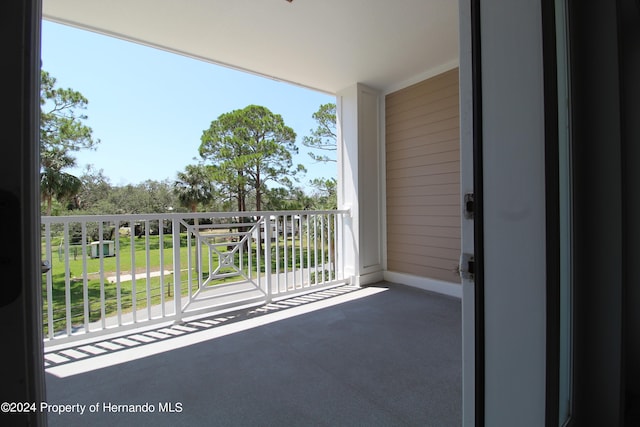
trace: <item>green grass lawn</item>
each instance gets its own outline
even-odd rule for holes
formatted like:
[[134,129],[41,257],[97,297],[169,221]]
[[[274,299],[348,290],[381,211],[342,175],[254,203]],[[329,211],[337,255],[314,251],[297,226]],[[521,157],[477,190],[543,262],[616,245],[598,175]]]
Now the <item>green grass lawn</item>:
[[[173,300],[173,259],[172,236],[168,234],[161,243],[159,236],[149,236],[149,271],[169,270],[170,274],[150,278],[148,282],[146,277],[135,280],[135,293],[133,288],[134,280],[121,281],[119,286],[106,280],[111,276],[115,276],[118,264],[121,276],[134,270],[138,273],[146,273],[147,267],[146,238],[134,238],[132,255],[132,238],[120,238],[118,256],[93,259],[89,257],[84,261],[81,246],[73,245],[69,247],[69,264],[71,321],[74,326],[84,325],[85,280],[87,284],[86,292],[89,310],[89,322],[98,321],[102,316],[101,292],[104,292],[104,314],[109,317],[118,313],[117,296],[120,292],[120,309],[123,314],[134,310],[134,293],[136,310],[161,303],[163,294],[165,302]],[[66,304],[65,255],[59,252],[59,241],[52,239],[52,292],[51,296],[55,333],[66,330]],[[310,255],[305,249],[300,263],[299,241],[296,247],[296,258],[291,258],[291,239],[287,243],[288,252],[287,269],[314,266],[315,254],[312,248]],[[180,256],[182,269],[180,273],[181,291],[182,295],[188,295],[187,250],[186,234],[181,236]],[[46,337],[48,333],[48,297],[46,289],[46,281],[43,276],[43,326]],[[280,270],[284,270],[284,242],[281,238],[278,243],[280,254]],[[203,277],[208,274],[208,251],[203,248]],[[271,244],[272,258],[272,272],[276,271],[276,242]],[[194,268],[191,272],[192,282],[192,291],[197,290],[197,273]],[[214,284],[240,280],[241,276],[215,280]],[[212,256],[212,264],[214,269],[218,264],[218,256],[214,252]],[[318,248],[318,263],[322,263],[321,256],[322,249]],[[192,259],[195,259],[195,248],[192,241]],[[255,259],[256,247],[254,243],[252,250]],[[160,263],[160,253],[163,253],[163,264]],[[43,260],[47,255],[43,245]],[[101,286],[100,271],[104,272]],[[235,255],[237,265],[239,256],[237,251]],[[252,267],[255,274],[256,269],[254,260]],[[85,279],[84,268],[85,261],[87,275]],[[325,247],[325,259],[328,255],[328,251]],[[264,264],[260,271],[264,272]],[[87,244],[87,251],[91,250]]]

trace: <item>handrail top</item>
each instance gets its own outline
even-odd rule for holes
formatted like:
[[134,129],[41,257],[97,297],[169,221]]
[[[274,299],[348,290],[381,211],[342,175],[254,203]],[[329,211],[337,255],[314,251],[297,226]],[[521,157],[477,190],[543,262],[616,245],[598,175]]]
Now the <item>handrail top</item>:
[[267,211],[203,212],[150,213],[138,214],[116,214],[94,215],[47,216],[41,216],[41,223],[45,224],[50,223],[57,223],[90,221],[103,221],[120,220],[129,221],[150,220],[197,219],[204,218],[211,219],[215,218],[254,217],[262,218],[268,216],[316,215],[331,214],[350,214],[350,209],[344,209],[342,210],[298,210],[276,211]]

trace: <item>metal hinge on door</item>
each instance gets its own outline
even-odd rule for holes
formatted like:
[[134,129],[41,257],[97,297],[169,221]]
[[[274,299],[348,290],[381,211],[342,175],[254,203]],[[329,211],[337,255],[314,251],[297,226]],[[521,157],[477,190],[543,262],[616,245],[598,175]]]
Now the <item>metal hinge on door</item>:
[[472,219],[474,218],[475,198],[474,193],[468,193],[464,195],[464,215],[465,219]]
[[465,280],[474,281],[475,275],[475,268],[474,257],[472,254],[464,253],[460,257],[459,271],[460,277]]

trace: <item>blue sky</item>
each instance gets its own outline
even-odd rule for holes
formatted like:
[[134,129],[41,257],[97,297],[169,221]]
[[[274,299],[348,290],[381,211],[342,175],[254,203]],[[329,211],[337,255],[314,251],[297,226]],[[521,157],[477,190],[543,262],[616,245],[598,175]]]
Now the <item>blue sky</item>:
[[76,153],[78,168],[68,171],[80,176],[86,164],[91,164],[97,169],[102,169],[113,185],[136,184],[148,179],[156,180],[175,179],[177,172],[199,161],[198,149],[202,132],[221,114],[253,104],[261,105],[282,116],[286,124],[295,129],[300,153],[294,157],[294,164],[303,163],[309,171],[299,185],[306,186],[309,180],[318,177],[336,177],[336,164],[314,163],[307,154],[310,150],[300,142],[317,125],[311,116],[322,103],[335,102],[335,97],[285,83],[279,82],[113,38],[43,20],[42,31],[42,67],[57,79],[57,87],[68,87],[80,92],[89,100],[86,124],[93,129],[94,137],[102,140],[95,151],[83,151]]

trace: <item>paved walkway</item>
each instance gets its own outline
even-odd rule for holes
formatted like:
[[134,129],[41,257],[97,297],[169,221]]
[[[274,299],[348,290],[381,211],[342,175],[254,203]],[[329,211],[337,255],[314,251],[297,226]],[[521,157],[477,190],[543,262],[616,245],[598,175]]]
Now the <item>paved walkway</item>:
[[[162,275],[167,276],[172,274],[174,272],[167,270],[162,271],[155,271],[149,272],[149,277],[158,277]],[[131,281],[134,277],[130,274],[124,274],[120,276],[120,282]],[[148,273],[144,272],[145,273],[139,273],[135,275],[136,280],[146,279]],[[117,277],[115,276],[109,276],[106,280],[110,283],[116,283]]]

